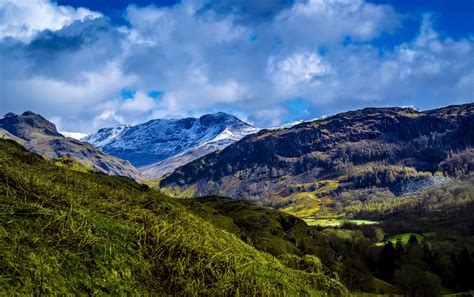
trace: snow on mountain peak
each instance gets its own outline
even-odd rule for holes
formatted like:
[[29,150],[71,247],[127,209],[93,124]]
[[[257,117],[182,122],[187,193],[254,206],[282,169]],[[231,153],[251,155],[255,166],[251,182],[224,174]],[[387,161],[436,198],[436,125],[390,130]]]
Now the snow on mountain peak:
[[74,139],[79,140],[88,136],[89,135],[84,133],[78,132],[72,132],[60,131],[58,132],[66,137],[69,137]]
[[[192,150],[208,151],[211,146],[214,150],[223,148],[249,134],[258,132],[258,129],[229,114],[221,112],[217,113],[204,115],[198,118],[168,119],[156,119],[133,126],[121,126],[101,129],[96,133],[90,135],[83,139],[108,153],[130,161],[133,165],[141,167],[156,163],[182,154]],[[206,146],[206,150],[202,150],[202,146]]]

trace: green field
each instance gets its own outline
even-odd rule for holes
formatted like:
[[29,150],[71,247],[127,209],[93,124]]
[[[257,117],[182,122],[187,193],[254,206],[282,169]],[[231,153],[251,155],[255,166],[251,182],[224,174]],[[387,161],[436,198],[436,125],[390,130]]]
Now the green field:
[[307,224],[311,226],[328,227],[340,227],[344,225],[344,224],[363,225],[372,225],[380,223],[376,221],[366,220],[355,220],[333,219],[304,219]]
[[405,245],[407,244],[411,235],[415,235],[419,243],[421,243],[425,237],[421,234],[413,233],[402,233],[404,234],[399,234],[388,237],[385,241],[388,242],[395,244],[399,241],[401,241],[402,244]]

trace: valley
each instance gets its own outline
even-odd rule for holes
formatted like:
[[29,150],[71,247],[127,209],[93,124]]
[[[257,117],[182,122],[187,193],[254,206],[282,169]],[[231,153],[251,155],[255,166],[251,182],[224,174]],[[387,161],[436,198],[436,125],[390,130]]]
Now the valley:
[[[365,109],[343,113],[320,120],[302,123],[290,128],[274,130],[263,130],[229,146],[223,150],[215,152],[182,167],[160,181],[160,188],[190,191],[196,196],[214,194],[252,201],[260,205],[274,208],[297,216],[312,224],[320,220],[338,220],[351,219],[352,214],[348,216],[342,211],[349,197],[365,189],[373,189],[374,193],[389,194],[390,199],[428,188],[440,186],[461,175],[471,172],[474,158],[471,147],[474,142],[474,104],[468,104],[421,112],[408,108],[395,108]],[[362,194],[354,203],[362,203],[366,197]]]
[[[380,294],[411,294],[415,296],[437,296],[474,290],[467,276],[474,267],[474,204],[473,141],[474,105],[467,104],[423,112],[401,108],[366,109],[344,113],[287,128],[264,130],[227,142],[224,147],[215,146],[209,154],[186,159],[188,163],[157,179],[106,175],[107,171],[83,159],[82,146],[89,149],[89,153],[107,156],[87,143],[63,137],[50,122],[36,114],[10,115],[1,120],[0,161],[0,202],[6,213],[1,218],[3,274],[0,284],[4,292],[80,292],[186,294],[193,292],[238,294],[336,296],[359,293]],[[119,140],[127,127],[103,131],[102,144]],[[82,147],[66,153],[54,146],[38,145],[58,140]],[[142,136],[133,135],[135,143],[142,142]],[[103,275],[104,282],[100,283],[97,275]],[[187,155],[192,149],[176,156]],[[15,277],[7,278],[15,270]]]
[[226,1],[204,0],[0,0],[0,296],[91,296],[366,297],[474,297],[474,0],[238,0]]

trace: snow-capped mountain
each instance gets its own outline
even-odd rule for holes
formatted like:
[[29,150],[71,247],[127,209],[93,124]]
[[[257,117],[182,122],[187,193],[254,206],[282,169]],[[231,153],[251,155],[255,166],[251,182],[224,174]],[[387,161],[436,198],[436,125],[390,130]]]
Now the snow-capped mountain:
[[123,125],[115,127],[99,129],[97,133],[87,135],[81,139],[85,141],[86,141],[96,146],[97,147],[102,148],[111,143],[119,137],[123,132],[129,128],[131,127],[126,125]]
[[169,119],[157,119],[133,126],[123,126],[101,129],[97,132],[82,139],[110,154],[128,160],[140,169],[149,178],[156,178],[172,171],[176,168],[216,150],[220,150],[249,134],[255,133],[260,130],[240,120],[234,116],[220,112],[215,114],[204,115],[199,118]]

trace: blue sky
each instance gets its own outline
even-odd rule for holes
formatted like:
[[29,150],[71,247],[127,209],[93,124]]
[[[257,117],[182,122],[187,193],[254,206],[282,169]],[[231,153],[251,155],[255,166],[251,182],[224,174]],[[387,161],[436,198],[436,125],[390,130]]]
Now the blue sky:
[[409,0],[248,0],[218,1],[196,0],[171,1],[79,0],[0,0],[0,97],[0,113],[34,110],[53,120],[61,130],[90,133],[102,127],[143,122],[152,118],[198,116],[209,112],[226,111],[260,127],[270,126],[301,119],[308,119],[361,107],[413,105],[423,109],[474,101],[474,1]]

